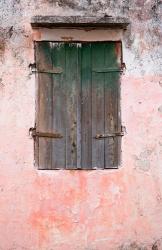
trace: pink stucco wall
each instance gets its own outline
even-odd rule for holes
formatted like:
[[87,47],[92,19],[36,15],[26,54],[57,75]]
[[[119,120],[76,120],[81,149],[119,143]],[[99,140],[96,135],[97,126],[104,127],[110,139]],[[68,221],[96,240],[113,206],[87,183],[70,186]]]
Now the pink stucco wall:
[[[90,1],[61,1],[25,0],[0,1],[1,24],[0,31],[0,156],[0,250],[7,250],[129,250],[133,249],[150,250],[162,250],[162,79],[160,73],[162,61],[160,54],[161,48],[160,19],[161,1],[146,0],[138,1]],[[122,167],[117,170],[93,171],[38,171],[34,165],[33,141],[28,134],[28,129],[34,125],[35,115],[35,76],[30,74],[29,64],[34,62],[33,33],[30,24],[31,15],[42,14],[78,15],[103,14],[126,16],[130,18],[131,25],[125,33],[122,40],[124,60],[127,68],[121,82],[121,92],[122,124],[126,126],[127,132],[123,139],[122,146]]]

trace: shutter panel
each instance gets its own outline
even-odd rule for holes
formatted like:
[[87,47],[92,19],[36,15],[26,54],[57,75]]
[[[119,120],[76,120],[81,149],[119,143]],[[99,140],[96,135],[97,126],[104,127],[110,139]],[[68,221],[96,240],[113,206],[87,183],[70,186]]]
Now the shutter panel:
[[[121,63],[121,44],[119,43],[115,43],[111,42],[113,43],[105,43],[105,68],[110,68],[115,70],[113,72],[113,70],[109,72],[105,73],[105,92],[104,96],[105,102],[105,134],[121,131],[120,116],[120,105],[119,107],[120,97],[119,93],[120,87],[119,82],[120,74],[119,69],[120,71]],[[105,168],[115,168],[118,166],[119,160],[119,154],[121,137],[120,136],[116,136],[114,137],[110,137],[105,139]]]
[[[39,73],[38,76],[38,99],[37,108],[36,127],[37,131],[44,132],[49,132],[49,134],[52,130],[52,118],[53,120],[52,101],[53,97],[52,90],[52,75],[47,73]],[[39,169],[51,169],[52,155],[52,139],[48,138],[36,137],[36,146],[38,154],[37,159],[38,157],[38,163]],[[41,43],[36,43],[36,62],[37,70],[41,72],[45,70],[46,69],[51,70],[52,68],[51,47],[49,42],[39,42]]]
[[79,48],[78,44],[68,44],[48,42],[40,42],[36,44],[36,56],[38,75],[38,102],[37,107],[36,130],[38,132],[61,134],[62,138],[56,138],[36,137],[36,149],[38,153],[38,163],[39,169],[59,169],[63,168],[71,169],[80,168],[80,162],[79,157],[81,149],[79,147],[80,142],[79,138],[80,130],[80,109],[79,90],[80,86],[79,53]]
[[98,140],[93,139],[96,135],[100,134],[102,135],[113,134],[121,131],[119,97],[120,99],[119,90],[119,82],[121,62],[121,43],[116,43],[112,42],[106,43],[96,43],[92,45],[92,138],[92,168],[116,168],[119,162],[120,148],[120,144],[121,138],[118,136],[110,137],[106,137],[102,139]]

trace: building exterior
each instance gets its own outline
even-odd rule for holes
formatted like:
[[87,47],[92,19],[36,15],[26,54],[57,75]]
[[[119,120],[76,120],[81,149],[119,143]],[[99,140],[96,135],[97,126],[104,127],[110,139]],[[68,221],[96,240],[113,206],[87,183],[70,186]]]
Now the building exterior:
[[[0,249],[5,250],[120,250],[144,249],[149,250],[162,250],[162,114],[162,80],[161,75],[162,59],[161,32],[162,2],[158,0],[138,0],[134,1],[124,0],[109,1],[101,0],[77,0],[73,1],[62,0],[58,1],[52,0],[25,1],[19,0],[1,0],[0,5],[0,115],[0,173]],[[44,170],[38,169],[34,155],[34,142],[28,129],[34,127],[37,111],[38,80],[36,74],[32,72],[35,61],[35,41],[71,42],[76,40],[83,41],[97,41],[122,42],[122,66],[124,70],[120,77],[121,91],[120,107],[121,111],[121,124],[126,128],[121,145],[121,161],[117,169],[79,170]],[[109,29],[81,29],[77,27],[73,29],[52,29],[34,28],[31,24],[34,16],[74,16],[99,18],[103,17],[108,19],[112,17],[116,20],[120,17],[129,20],[127,27],[109,27]]]

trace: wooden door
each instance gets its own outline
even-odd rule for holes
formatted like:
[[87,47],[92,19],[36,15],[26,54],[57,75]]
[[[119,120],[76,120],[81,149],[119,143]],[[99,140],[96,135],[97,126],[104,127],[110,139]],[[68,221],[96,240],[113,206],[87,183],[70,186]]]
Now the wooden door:
[[120,117],[119,76],[121,64],[121,44],[113,42],[79,43],[65,43],[43,42],[36,42],[36,62],[38,74],[38,100],[37,105],[36,128],[37,132],[41,132],[53,134],[59,134],[58,138],[40,137],[36,137],[36,146],[37,162],[39,169],[92,169],[115,168],[118,166],[120,151],[120,136],[114,136],[99,138],[99,135],[106,135],[115,133],[121,131]]

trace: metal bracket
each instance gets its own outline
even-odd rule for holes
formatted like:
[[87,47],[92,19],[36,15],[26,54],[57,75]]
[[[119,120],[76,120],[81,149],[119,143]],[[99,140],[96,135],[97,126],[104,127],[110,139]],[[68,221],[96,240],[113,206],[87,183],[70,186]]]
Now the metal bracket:
[[95,137],[95,139],[103,139],[113,137],[120,136],[124,136],[124,135],[126,132],[126,128],[122,126],[121,127],[121,131],[112,133],[101,134],[97,134]]
[[[39,65],[36,65],[36,63],[31,63],[29,64],[29,68],[32,74],[33,73],[42,73],[55,74],[59,74],[63,73],[63,69],[60,67],[54,67],[54,65],[52,69],[43,69],[39,68]],[[38,67],[38,70],[37,68]]]
[[40,132],[36,131],[36,128],[30,128],[29,130],[29,134],[35,139],[37,137],[52,138],[59,139],[64,137],[59,133],[54,133],[44,132]]
[[95,139],[102,139],[112,137],[120,136],[124,136],[124,132],[114,132],[116,133],[102,134],[97,134],[95,137]]

